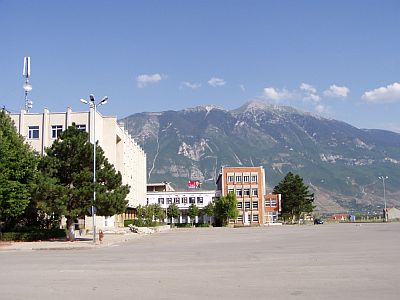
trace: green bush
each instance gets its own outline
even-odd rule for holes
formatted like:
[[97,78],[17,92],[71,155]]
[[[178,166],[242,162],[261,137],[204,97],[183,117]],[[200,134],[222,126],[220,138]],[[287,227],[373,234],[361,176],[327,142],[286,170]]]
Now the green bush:
[[130,219],[124,220],[124,227],[128,227],[131,224],[138,227],[153,227],[160,226],[160,223],[154,221],[138,218],[140,219]]
[[207,223],[197,223],[196,222],[195,227],[211,227],[213,226]]
[[66,231],[63,229],[52,229],[48,230],[44,229],[37,229],[31,230],[25,229],[25,230],[10,232],[4,232],[0,233],[0,240],[7,241],[30,241],[47,240],[57,238],[65,238],[66,236]]

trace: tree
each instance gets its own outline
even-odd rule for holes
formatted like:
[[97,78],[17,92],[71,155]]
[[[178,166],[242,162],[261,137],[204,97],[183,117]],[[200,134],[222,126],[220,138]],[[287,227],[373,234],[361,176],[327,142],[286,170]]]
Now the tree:
[[224,225],[228,224],[230,218],[231,219],[235,219],[238,217],[239,213],[237,209],[237,201],[236,197],[234,193],[230,193],[225,197],[220,197],[215,203],[215,216],[221,220]]
[[313,205],[314,198],[314,194],[309,192],[308,186],[304,185],[303,178],[296,174],[289,172],[284,178],[274,189],[274,193],[278,194],[282,194],[282,213],[283,217],[287,217],[291,219],[292,223],[294,222],[296,218],[300,221],[300,216],[305,213],[311,213],[315,207]]
[[154,208],[154,217],[159,220],[163,220],[165,217],[165,212],[163,208],[158,204],[153,204]]
[[172,222],[173,224],[173,218],[177,218],[180,214],[180,211],[178,207],[175,203],[171,204],[170,204],[168,208],[167,213],[168,218],[172,218],[171,224]]
[[3,222],[6,229],[10,229],[20,222],[31,200],[31,192],[37,172],[37,157],[31,149],[29,145],[24,142],[23,138],[16,131],[11,119],[3,109],[0,112],[0,226]]
[[203,212],[209,217],[210,223],[211,221],[211,216],[212,218],[215,214],[215,204],[214,202],[210,202],[204,207]]
[[139,205],[136,209],[137,213],[138,220],[139,219],[146,219],[146,206]]
[[[36,191],[36,196],[40,208],[48,214],[64,215],[67,220],[67,227],[72,226],[75,218],[82,217],[89,212],[92,204],[96,207],[97,215],[104,216],[109,216],[120,213],[125,211],[127,202],[125,199],[129,191],[128,185],[122,185],[122,177],[107,160],[101,147],[96,144],[96,184],[93,183],[93,146],[88,140],[88,134],[76,128],[75,124],[69,127],[54,142],[50,148],[46,149],[46,155],[41,160],[39,164],[39,169],[42,173],[42,177]],[[95,187],[96,193],[96,202],[93,203],[93,191]]]
[[154,219],[156,219],[161,220],[165,218],[165,213],[164,211],[159,204],[148,204],[144,206],[139,205],[137,208],[137,215],[139,219],[147,220],[150,221],[154,221]]
[[188,216],[190,217],[192,226],[193,226],[194,221],[195,217],[199,215],[199,209],[196,205],[196,204],[193,203],[189,206],[188,211]]

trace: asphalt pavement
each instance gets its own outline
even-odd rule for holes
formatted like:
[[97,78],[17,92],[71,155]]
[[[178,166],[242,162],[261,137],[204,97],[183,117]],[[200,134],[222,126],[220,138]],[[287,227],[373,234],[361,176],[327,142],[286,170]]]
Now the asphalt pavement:
[[302,226],[277,226],[253,228],[196,228],[174,229],[150,235],[145,235],[113,243],[99,245],[90,245],[90,241],[80,241],[76,243],[89,243],[90,247],[85,248],[61,249],[57,251],[27,249],[4,249],[0,251],[0,299],[7,299],[111,299],[312,299],[399,299],[400,291],[400,223],[382,224],[330,224]]

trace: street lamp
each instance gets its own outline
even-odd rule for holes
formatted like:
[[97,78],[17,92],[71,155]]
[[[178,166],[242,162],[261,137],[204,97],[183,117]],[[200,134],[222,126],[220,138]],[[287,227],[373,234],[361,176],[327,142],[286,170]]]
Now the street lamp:
[[388,179],[388,176],[379,176],[378,178],[382,180],[383,185],[383,189],[384,203],[384,210],[385,222],[389,221],[388,220],[387,209],[386,201],[385,190],[385,179]]
[[88,101],[84,99],[80,99],[81,102],[90,106],[90,108],[93,108],[93,163],[93,185],[94,183],[93,192],[93,200],[91,208],[93,223],[93,243],[96,243],[96,213],[95,209],[96,195],[96,120],[97,106],[99,106],[103,105],[107,103],[108,98],[107,96],[103,97],[101,101],[97,103],[95,102],[95,98],[93,94],[90,94],[89,99],[90,97],[90,101]]

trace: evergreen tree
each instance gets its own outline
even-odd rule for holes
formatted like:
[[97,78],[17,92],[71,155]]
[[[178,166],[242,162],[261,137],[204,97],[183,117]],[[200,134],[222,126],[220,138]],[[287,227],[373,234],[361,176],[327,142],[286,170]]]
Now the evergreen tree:
[[230,218],[231,219],[235,219],[238,217],[239,213],[237,209],[237,201],[236,197],[234,193],[230,193],[225,197],[220,197],[215,203],[215,213],[216,217],[220,219],[224,225],[228,224]]
[[313,205],[314,198],[314,194],[310,193],[308,189],[308,186],[304,185],[303,178],[296,174],[289,172],[284,178],[274,189],[274,193],[282,195],[282,214],[284,218],[286,217],[290,218],[293,223],[296,218],[299,220],[301,215],[305,213],[311,213],[315,207]]
[[189,206],[188,211],[188,215],[190,218],[192,225],[192,227],[196,216],[200,215],[199,214],[199,209],[196,205],[196,204],[193,203]]
[[0,227],[3,222],[5,229],[10,229],[20,222],[30,202],[34,179],[37,173],[37,157],[20,135],[16,132],[13,122],[3,109],[0,112]]
[[[93,203],[93,192],[94,188],[93,177],[93,145],[88,140],[88,134],[76,128],[75,124],[69,127],[54,142],[50,148],[46,149],[46,155],[41,160],[39,164],[39,168],[42,173],[36,192],[39,207],[48,214],[64,215],[67,219],[67,226],[70,227],[73,223],[74,219],[88,214]],[[96,145],[96,200],[94,204],[97,211],[97,215],[108,216],[124,212],[126,208],[127,201],[125,199],[129,191],[128,185],[122,185],[122,177],[106,159],[103,151],[99,145]]]

